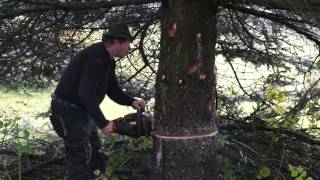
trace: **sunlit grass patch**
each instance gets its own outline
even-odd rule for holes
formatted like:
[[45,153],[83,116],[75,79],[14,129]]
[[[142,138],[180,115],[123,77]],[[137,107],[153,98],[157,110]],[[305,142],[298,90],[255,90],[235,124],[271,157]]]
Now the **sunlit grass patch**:
[[13,89],[0,88],[0,117],[20,117],[21,121],[20,122],[22,126],[26,128],[31,129],[42,127],[49,122],[46,117],[38,117],[39,114],[43,113],[48,111],[49,107],[50,99],[50,95],[52,88],[51,87],[44,89],[22,88]]

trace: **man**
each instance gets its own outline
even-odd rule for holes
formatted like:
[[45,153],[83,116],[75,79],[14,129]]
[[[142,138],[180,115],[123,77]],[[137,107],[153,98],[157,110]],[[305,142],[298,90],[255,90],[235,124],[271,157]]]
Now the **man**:
[[52,114],[50,119],[53,126],[58,135],[64,139],[66,157],[68,164],[68,175],[70,180],[88,180],[93,178],[93,173],[97,168],[101,171],[105,171],[105,166],[101,155],[99,151],[101,144],[97,133],[96,126],[106,135],[115,132],[117,128],[115,121],[107,121],[99,107],[106,94],[114,101],[122,105],[127,105],[139,110],[144,110],[145,105],[144,101],[135,99],[125,94],[119,86],[115,73],[115,62],[114,57],[123,57],[128,53],[129,45],[133,38],[130,33],[127,26],[123,24],[118,24],[110,27],[108,32],[103,35],[102,42],[91,45],[78,53],[72,60],[65,71],[52,96],[51,106]]

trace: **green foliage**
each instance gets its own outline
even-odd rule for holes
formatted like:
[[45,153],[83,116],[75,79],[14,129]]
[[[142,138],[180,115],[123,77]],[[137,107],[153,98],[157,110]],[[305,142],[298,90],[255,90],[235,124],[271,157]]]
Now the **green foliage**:
[[236,173],[243,177],[254,177],[254,175],[256,172],[256,162],[248,156],[244,155],[242,151],[240,151],[241,159],[237,164],[237,170],[239,171]]
[[232,170],[232,163],[228,158],[224,158],[224,157],[219,155],[217,156],[218,170],[218,179],[222,179],[235,180],[236,178]]
[[267,165],[263,165],[259,170],[257,177],[257,179],[261,179],[269,177],[271,175],[271,171]]
[[228,141],[229,135],[226,135],[220,134],[218,138],[217,145],[217,149],[221,149],[225,147],[225,145],[226,145],[230,144],[229,139]]
[[108,159],[107,171],[109,175],[113,175],[114,170],[123,168],[127,162],[128,162],[130,158],[127,153],[123,150],[119,153],[120,154],[110,156],[109,161]]
[[319,59],[316,64],[317,68],[319,68],[320,70],[320,59]]
[[17,154],[27,153],[29,154],[34,153],[34,152],[30,143],[31,139],[30,133],[27,129],[21,128],[19,128],[19,123],[20,123],[22,119],[19,115],[14,117],[1,117],[0,120],[0,133],[2,134],[1,138],[3,142],[5,140],[8,138],[14,139],[16,148]]
[[[107,153],[110,153],[110,156],[108,160],[107,169],[107,174],[114,179],[123,179],[120,174],[114,173],[124,170],[131,170],[132,172],[131,176],[139,176],[139,171],[144,171],[144,169],[148,168],[150,152],[153,146],[152,138],[144,137],[137,139],[129,138],[125,137],[125,138],[115,134],[114,135],[110,135],[106,141],[107,143]],[[136,179],[141,179],[141,177],[139,178]]]
[[[30,134],[30,132],[26,129],[24,129],[24,130],[20,132],[18,130],[17,133],[15,147],[18,154],[20,157],[23,153],[30,154],[34,154],[35,152],[31,143]],[[22,134],[22,136],[19,135]]]
[[313,178],[312,177],[308,177],[307,175],[307,171],[303,168],[299,166],[298,167],[292,166],[294,165],[289,164],[289,170],[291,174],[291,178],[292,177],[296,180],[313,180]]
[[108,143],[107,141],[108,144],[107,149],[108,153],[109,151],[110,153],[115,144],[117,140],[117,136],[113,134],[112,134],[108,136],[108,141],[107,139]]
[[279,115],[283,115],[285,113],[285,109],[283,105],[283,103],[287,101],[287,98],[285,94],[285,91],[281,91],[277,89],[274,85],[271,85],[266,91],[267,100],[274,103],[275,104],[274,106],[275,112],[279,114]]
[[[32,144],[31,143],[31,138],[30,133],[27,129],[19,128],[19,122],[22,118],[18,116],[16,116],[12,118],[8,117],[1,117],[0,120],[0,132],[2,133],[1,142],[4,142],[4,140],[9,139],[13,139],[16,152],[18,161],[19,175],[19,180],[22,179],[21,171],[22,169],[22,161],[21,163],[22,154],[34,154],[35,152]],[[0,162],[3,163],[5,162]]]
[[143,137],[138,144],[139,148],[140,149],[144,151],[148,151],[152,149],[153,147],[153,139],[150,137]]
[[296,116],[290,115],[288,116],[287,116],[285,120],[281,123],[281,127],[294,127],[297,123],[297,121]]
[[11,135],[13,131],[17,128],[18,124],[18,121],[22,118],[18,117],[13,117],[13,118],[2,116],[4,117],[0,117],[0,132],[1,136],[0,137],[2,138],[2,142],[10,135]]
[[285,92],[283,91],[278,90],[274,85],[271,85],[266,91],[267,99],[270,101],[272,101],[280,103],[285,102],[286,100]]
[[[18,155],[18,157],[19,165],[18,163],[19,169],[19,180],[23,179],[22,178],[21,172],[22,170],[22,166],[21,157],[23,153],[28,154],[33,154],[34,152],[33,147],[30,142],[29,138],[30,134],[28,130],[27,131],[26,129],[22,131],[23,136],[21,138],[20,135],[20,131],[16,131],[17,133],[16,137],[16,141],[15,145],[16,151]],[[18,125],[17,128],[18,130]],[[23,141],[20,140],[22,139]]]

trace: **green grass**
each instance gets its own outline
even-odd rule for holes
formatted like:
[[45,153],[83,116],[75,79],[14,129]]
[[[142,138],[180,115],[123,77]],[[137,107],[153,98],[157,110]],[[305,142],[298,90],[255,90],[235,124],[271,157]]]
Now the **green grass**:
[[51,88],[47,88],[49,89],[33,90],[28,90],[24,89],[18,90],[14,90],[0,89],[0,109],[4,111],[7,110],[15,110],[22,113],[22,112],[27,113],[32,115],[36,115],[37,113],[47,111],[49,106],[50,94]]
[[0,88],[0,117],[14,117],[16,116],[21,117],[23,124],[25,124],[29,127],[41,127],[48,123],[47,118],[39,117],[38,118],[39,114],[47,112],[49,108],[50,99],[50,95],[53,88],[41,89],[31,89],[21,88],[13,90],[12,89]]

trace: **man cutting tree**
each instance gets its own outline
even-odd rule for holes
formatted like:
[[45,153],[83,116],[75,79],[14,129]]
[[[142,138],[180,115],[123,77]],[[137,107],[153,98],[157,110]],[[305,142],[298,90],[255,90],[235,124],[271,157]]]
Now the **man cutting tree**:
[[52,124],[58,135],[64,139],[66,159],[68,163],[68,175],[70,180],[88,180],[94,178],[93,173],[97,168],[101,171],[105,171],[102,155],[99,151],[101,144],[95,127],[99,127],[103,134],[107,135],[114,132],[127,135],[134,135],[138,129],[130,123],[125,121],[110,121],[105,118],[99,106],[106,94],[114,101],[119,104],[130,106],[142,112],[145,107],[145,102],[141,100],[135,99],[125,94],[119,86],[115,73],[115,62],[114,57],[124,57],[128,52],[130,44],[133,38],[130,33],[127,26],[123,24],[118,24],[110,27],[108,32],[104,34],[101,42],[92,45],[79,52],[72,60],[65,71],[52,96],[51,106],[52,114],[50,118]]

